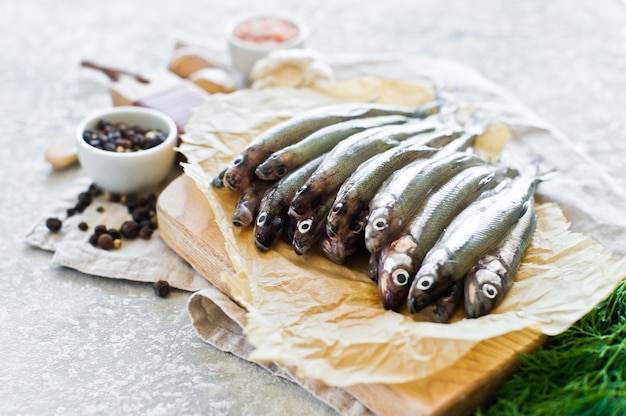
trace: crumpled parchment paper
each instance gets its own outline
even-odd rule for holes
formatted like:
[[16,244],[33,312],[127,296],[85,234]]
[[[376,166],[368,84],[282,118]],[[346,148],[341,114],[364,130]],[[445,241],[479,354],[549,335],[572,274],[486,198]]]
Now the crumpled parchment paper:
[[[561,183],[555,178],[551,186],[539,187],[538,229],[519,272],[516,284],[500,306],[491,315],[475,320],[464,319],[459,313],[449,325],[418,321],[409,316],[384,310],[380,305],[375,285],[367,277],[363,261],[351,260],[345,265],[335,265],[317,252],[298,257],[289,246],[281,243],[268,253],[259,253],[253,245],[251,229],[236,232],[231,225],[230,216],[238,195],[212,189],[208,184],[242,147],[265,128],[303,110],[343,100],[368,101],[373,99],[394,104],[416,105],[432,96],[432,89],[423,83],[400,82],[382,78],[366,77],[336,83],[317,91],[302,89],[243,90],[227,96],[213,96],[195,113],[187,127],[181,151],[190,159],[185,170],[207,197],[226,240],[227,252],[237,272],[234,276],[222,274],[236,300],[248,310],[245,332],[254,349],[248,359],[264,362],[272,361],[295,368],[297,376],[318,379],[331,386],[346,386],[358,383],[402,383],[431,375],[456,361],[482,340],[524,328],[531,328],[549,335],[560,333],[606,297],[626,274],[626,262],[582,234],[570,232],[568,222],[554,201],[563,202],[574,212],[587,212],[587,207],[577,203],[575,196],[585,192],[585,186],[565,190],[566,196],[559,199],[554,187]],[[426,60],[421,68],[428,68],[442,78],[459,98],[508,125],[513,135],[502,156],[524,161],[537,156],[547,169],[570,165],[579,155],[561,147],[567,142],[554,136],[548,127],[517,103],[472,73],[458,75],[455,64]],[[585,180],[606,188],[606,178],[591,173]],[[572,182],[568,172],[560,172],[561,181]],[[558,154],[546,152],[555,148],[562,148]],[[623,224],[623,217],[617,217],[617,225]]]

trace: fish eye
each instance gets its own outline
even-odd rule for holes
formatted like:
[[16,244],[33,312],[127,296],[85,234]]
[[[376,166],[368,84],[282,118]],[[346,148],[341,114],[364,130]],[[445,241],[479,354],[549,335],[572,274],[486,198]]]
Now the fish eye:
[[494,299],[497,295],[498,292],[496,287],[491,284],[487,283],[483,285],[482,290],[483,294],[487,297],[491,299]]
[[283,166],[279,167],[278,167],[276,171],[276,174],[280,177],[284,176],[287,172],[287,169]]
[[398,286],[404,286],[408,283],[410,275],[409,274],[406,270],[402,269],[396,269],[392,274],[392,279],[394,283]]
[[387,221],[383,218],[379,218],[373,222],[373,228],[378,231],[381,231],[385,229],[387,225]]
[[239,165],[243,160],[243,158],[242,156],[238,156],[232,161],[232,165],[235,166]]
[[332,212],[335,214],[339,213],[342,209],[343,207],[343,203],[339,202],[341,203],[337,203],[332,209]]
[[352,231],[356,234],[360,233],[363,229],[363,223],[359,222],[356,222],[351,228]]
[[298,225],[298,231],[302,233],[307,233],[311,228],[313,221],[312,219],[305,219],[307,220],[300,221]]
[[434,278],[431,276],[424,276],[417,281],[417,288],[421,290],[426,290],[430,289],[434,282]]
[[257,218],[256,224],[259,226],[263,226],[267,219],[267,213],[265,212],[262,213],[261,212]]

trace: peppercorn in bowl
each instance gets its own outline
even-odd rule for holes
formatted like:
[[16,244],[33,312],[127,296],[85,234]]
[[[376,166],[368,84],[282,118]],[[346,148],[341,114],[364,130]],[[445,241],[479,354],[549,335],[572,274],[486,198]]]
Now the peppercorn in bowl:
[[148,191],[162,183],[171,171],[175,157],[175,147],[177,143],[177,129],[173,120],[162,112],[146,108],[130,106],[121,106],[90,114],[79,123],[76,130],[76,137],[79,161],[86,174],[99,186],[106,191],[119,194],[127,194]]

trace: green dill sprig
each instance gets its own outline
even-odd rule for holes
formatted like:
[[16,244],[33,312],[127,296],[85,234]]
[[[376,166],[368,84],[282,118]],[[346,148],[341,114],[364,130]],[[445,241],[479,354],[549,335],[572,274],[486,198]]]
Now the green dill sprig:
[[609,297],[565,332],[557,336],[549,338],[541,349],[533,353],[520,355],[521,364],[515,375],[501,387],[491,405],[477,410],[477,416],[505,415],[626,415],[626,281],[622,281]]

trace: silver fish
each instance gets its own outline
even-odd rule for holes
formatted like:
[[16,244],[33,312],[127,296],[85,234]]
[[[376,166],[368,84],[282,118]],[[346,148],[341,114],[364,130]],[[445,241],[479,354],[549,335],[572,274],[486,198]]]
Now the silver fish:
[[388,150],[369,159],[360,165],[340,187],[332,208],[328,215],[326,231],[330,238],[338,240],[336,247],[340,248],[342,242],[352,238],[362,238],[365,225],[367,219],[368,205],[386,179],[394,172],[400,168],[418,159],[424,159],[437,152],[439,147],[447,144],[460,135],[461,133],[455,130],[445,130],[441,132],[421,134],[407,140],[398,146]]
[[387,244],[394,240],[402,229],[411,219],[431,189],[464,169],[487,163],[483,159],[475,155],[462,152],[457,152],[447,155],[437,155],[432,159],[424,161],[418,160],[395,172],[382,187],[370,203],[370,212],[365,231],[365,242],[367,249],[371,252],[379,251]]
[[326,155],[322,155],[299,168],[279,181],[268,190],[260,202],[259,213],[256,219],[254,230],[255,246],[262,251],[268,251],[282,233],[289,219],[287,213],[290,201],[293,195],[319,165]]
[[258,214],[259,205],[264,195],[273,184],[273,182],[257,180],[250,183],[243,191],[236,205],[232,215],[232,222],[235,227],[246,227],[252,223]]
[[429,118],[418,122],[414,122],[396,126],[387,126],[372,128],[353,135],[337,144],[328,154],[324,162],[298,191],[291,202],[289,213],[295,217],[306,216],[318,205],[325,195],[336,192],[346,179],[357,169],[359,165],[373,156],[398,145],[403,141],[418,134],[433,131],[440,127],[439,121]]
[[455,282],[463,278],[466,273],[484,254],[498,243],[520,219],[529,208],[539,178],[533,174],[524,174],[512,181],[511,185],[494,194],[476,201],[471,204],[455,217],[426,256],[412,283],[408,297],[409,310],[416,313],[447,292]]
[[534,201],[532,197],[529,201],[529,208],[519,221],[510,232],[497,246],[482,257],[478,261],[470,270],[465,277],[464,281],[465,305],[465,310],[469,318],[475,318],[485,315],[498,305],[512,285],[525,252],[530,243],[536,227],[537,218],[534,207]]
[[316,131],[327,126],[352,119],[388,115],[401,115],[409,117],[421,116],[422,110],[408,107],[385,105],[370,103],[349,103],[326,106],[307,111],[293,117],[270,128],[261,134],[251,143],[226,167],[222,181],[225,187],[234,191],[242,191],[254,177],[256,168],[262,163],[274,152],[299,141]]
[[491,165],[484,165],[471,167],[459,173],[433,190],[425,200],[399,237],[381,250],[378,274],[378,288],[381,301],[385,309],[400,310],[406,299],[414,276],[420,266],[425,255],[433,246],[443,231],[454,217],[464,208],[487,190],[494,188],[506,177],[509,171],[507,167],[498,167]]
[[295,168],[320,155],[329,151],[341,141],[352,135],[370,128],[396,124],[402,124],[408,122],[411,118],[395,115],[364,118],[337,123],[323,128],[312,133],[302,140],[272,153],[263,163],[258,166],[255,172],[258,177],[265,180],[272,180],[279,179]]
[[311,214],[306,217],[302,217],[298,219],[292,243],[295,252],[300,255],[306,253],[320,238],[324,234],[326,227],[326,217],[335,198],[335,194],[332,193],[327,196],[325,201],[316,208]]

